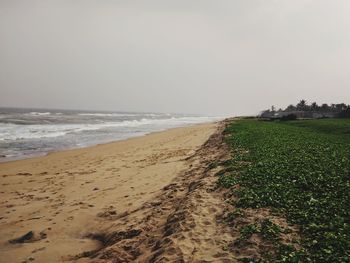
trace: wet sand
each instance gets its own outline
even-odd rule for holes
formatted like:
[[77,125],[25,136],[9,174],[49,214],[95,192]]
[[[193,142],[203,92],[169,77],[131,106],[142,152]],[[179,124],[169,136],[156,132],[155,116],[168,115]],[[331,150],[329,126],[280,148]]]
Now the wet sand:
[[[0,208],[0,262],[59,262],[71,260],[81,262],[113,262],[118,256],[121,262],[148,262],[158,249],[151,250],[147,248],[147,243],[153,246],[150,236],[156,229],[166,227],[167,221],[176,210],[175,201],[183,203],[180,199],[188,195],[185,188],[190,184],[188,171],[197,166],[202,170],[201,159],[206,159],[206,149],[195,161],[193,158],[210,136],[217,132],[219,124],[214,123],[174,129],[127,140],[86,148],[52,153],[47,156],[5,163],[0,164],[1,195]],[[186,254],[186,247],[195,245],[191,239],[185,237],[177,241],[178,247],[184,242],[180,253],[173,253],[177,256]],[[135,239],[131,246],[125,243],[139,235],[137,244]],[[206,207],[201,213],[210,214],[215,212]],[[23,240],[15,240],[26,234]],[[209,239],[216,235],[209,233]],[[177,250],[169,243],[169,247]],[[198,177],[202,172],[196,172]],[[208,249],[214,246],[209,244]],[[206,197],[209,202],[211,197]]]

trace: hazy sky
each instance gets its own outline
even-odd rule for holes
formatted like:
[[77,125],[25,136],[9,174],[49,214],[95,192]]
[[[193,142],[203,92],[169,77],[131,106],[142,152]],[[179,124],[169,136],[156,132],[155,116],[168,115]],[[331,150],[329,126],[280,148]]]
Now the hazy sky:
[[57,108],[197,113],[208,114],[227,114],[236,115],[256,113],[270,105],[286,106],[303,98],[309,101],[350,103],[350,0],[153,0],[55,0],[0,0],[0,106],[42,107]]

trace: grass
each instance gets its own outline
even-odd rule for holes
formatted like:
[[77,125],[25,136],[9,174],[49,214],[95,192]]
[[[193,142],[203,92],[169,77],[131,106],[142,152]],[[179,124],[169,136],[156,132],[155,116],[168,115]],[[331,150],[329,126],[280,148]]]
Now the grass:
[[[350,262],[350,120],[342,119],[325,119],[321,120],[313,120],[282,122],[268,122],[253,120],[238,120],[229,125],[225,131],[227,143],[232,147],[232,159],[226,163],[225,173],[220,174],[219,184],[227,188],[231,188],[236,201],[235,206],[239,208],[268,208],[281,214],[291,223],[300,226],[302,241],[302,247],[299,251],[281,246],[281,250],[274,262]],[[279,229],[265,221],[266,237],[274,237],[278,234]],[[258,228],[249,226],[241,230],[244,236],[248,236]],[[260,225],[259,232],[264,227]]]

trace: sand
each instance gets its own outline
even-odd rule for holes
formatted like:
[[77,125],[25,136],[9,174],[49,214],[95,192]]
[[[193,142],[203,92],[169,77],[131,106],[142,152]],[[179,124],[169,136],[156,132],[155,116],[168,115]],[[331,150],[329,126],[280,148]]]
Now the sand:
[[[53,153],[46,156],[0,164],[1,195],[0,208],[0,262],[62,262],[66,261],[85,262],[203,262],[202,260],[222,262],[231,260],[224,250],[225,243],[231,238],[216,224],[217,218],[224,208],[219,194],[211,191],[216,179],[208,172],[207,165],[220,154],[225,154],[220,151],[220,124],[212,123],[174,129],[145,136],[86,148]],[[28,233],[26,239],[9,242]]]

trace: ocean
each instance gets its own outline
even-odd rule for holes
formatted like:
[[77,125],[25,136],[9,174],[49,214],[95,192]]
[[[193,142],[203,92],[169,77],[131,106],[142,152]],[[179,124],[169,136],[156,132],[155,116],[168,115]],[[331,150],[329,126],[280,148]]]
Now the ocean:
[[189,125],[214,121],[220,119],[215,117],[179,114],[146,113],[124,112],[88,111],[37,109],[0,108],[0,162],[27,158],[37,156],[44,155],[50,152],[68,149],[80,148],[144,135],[153,132],[165,130],[170,128],[181,127]]

